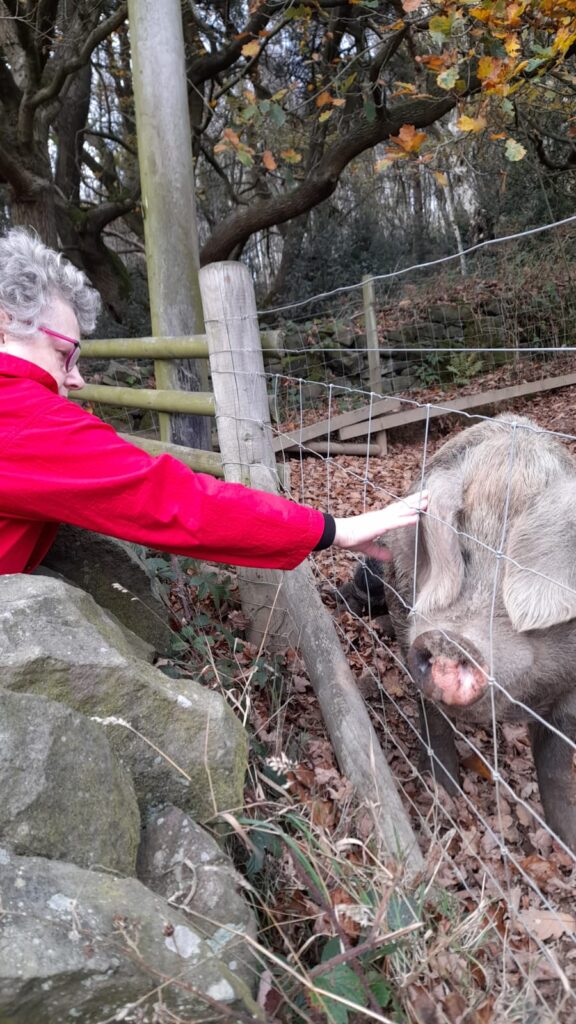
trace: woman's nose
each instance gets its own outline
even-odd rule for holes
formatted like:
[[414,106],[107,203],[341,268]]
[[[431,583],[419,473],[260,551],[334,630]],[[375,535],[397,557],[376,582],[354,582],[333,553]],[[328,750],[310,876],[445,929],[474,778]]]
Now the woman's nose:
[[74,366],[71,371],[68,372],[65,379],[65,385],[70,390],[77,390],[85,386],[85,381],[81,375],[78,366]]

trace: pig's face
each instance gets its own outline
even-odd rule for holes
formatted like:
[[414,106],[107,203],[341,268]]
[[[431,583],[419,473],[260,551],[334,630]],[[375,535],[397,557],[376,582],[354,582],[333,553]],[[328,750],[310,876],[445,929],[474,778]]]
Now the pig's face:
[[416,535],[393,538],[395,572],[406,603],[415,605],[404,632],[409,670],[418,688],[428,699],[480,722],[490,717],[494,708],[503,717],[526,717],[520,705],[544,709],[566,683],[567,665],[573,682],[576,653],[576,466],[560,443],[517,418],[515,430],[497,420],[470,429],[443,447],[430,466],[426,483],[430,493],[429,514],[423,518]]

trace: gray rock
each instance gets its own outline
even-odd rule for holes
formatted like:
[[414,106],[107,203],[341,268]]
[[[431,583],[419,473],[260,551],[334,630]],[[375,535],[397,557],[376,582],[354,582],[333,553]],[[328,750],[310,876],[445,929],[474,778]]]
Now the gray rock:
[[102,729],[66,707],[38,696],[0,691],[0,843],[16,853],[65,860],[82,867],[100,867],[126,874],[134,874],[140,830],[140,820],[136,798],[130,775],[117,760]]
[[0,1020],[5,1024],[69,1024],[76,1019],[84,1024],[99,1024],[139,1001],[139,1009],[149,1021],[152,1006],[161,1002],[157,988],[161,984],[161,1001],[170,1011],[191,1022],[217,1017],[217,1009],[201,997],[251,1013],[255,1009],[250,991],[256,976],[251,949],[236,928],[224,926],[205,938],[201,928],[134,879],[124,879],[41,858],[21,858],[0,850],[0,896],[3,910],[0,920]]
[[144,560],[134,545],[73,526],[64,523],[60,528],[55,542],[42,564],[93,596],[99,605],[113,613],[121,623],[160,652],[169,651],[172,634],[169,625],[169,610],[161,597],[158,585],[146,568]]
[[393,386],[393,393],[398,393],[412,388],[416,385],[416,381],[415,377],[409,374],[402,374],[391,378]]
[[177,808],[169,806],[150,814],[142,831],[142,839],[138,853],[138,877],[150,889],[190,916],[193,923],[204,920],[205,929],[210,933],[228,921],[243,932],[256,937],[255,918],[240,892],[241,880],[230,859],[207,832]]
[[49,578],[20,575],[0,577],[0,684],[10,690],[39,694],[66,705],[83,714],[103,718],[112,748],[131,772],[138,798],[144,804],[170,802],[190,812],[199,822],[211,817],[221,809],[241,806],[248,743],[242,725],[219,695],[186,678],[174,680],[142,661],[136,659],[118,624],[87,595],[78,589]]
[[425,322],[413,325],[413,329],[414,337],[420,342],[434,342],[440,344],[446,341],[455,341],[462,340],[464,335],[462,325],[458,324],[438,323],[426,321]]
[[440,323],[461,323],[473,319],[474,312],[471,306],[465,304],[437,303],[428,308],[428,316],[430,320]]

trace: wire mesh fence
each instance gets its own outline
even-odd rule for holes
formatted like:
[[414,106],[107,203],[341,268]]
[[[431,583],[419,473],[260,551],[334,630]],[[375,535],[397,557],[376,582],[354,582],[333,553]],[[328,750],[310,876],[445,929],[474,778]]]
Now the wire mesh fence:
[[[292,495],[341,515],[381,505],[424,484],[432,490],[428,519],[409,540],[391,539],[395,568],[385,570],[383,591],[367,587],[360,572],[352,589],[348,584],[358,566],[348,555],[323,553],[314,558],[318,583],[334,613],[340,639],[356,672],[397,781],[437,883],[458,896],[470,910],[487,900],[484,941],[491,943],[500,983],[514,994],[518,1015],[496,1017],[503,1020],[574,1020],[576,1012],[574,869],[576,860],[575,709],[576,599],[571,501],[576,492],[576,436],[539,430],[536,424],[507,415],[496,422],[456,410],[447,416],[450,444],[428,415],[416,428],[409,442],[396,442],[387,459],[346,456],[306,458],[306,442],[292,471]],[[326,400],[330,418],[337,387],[329,387]],[[433,783],[434,768],[443,786]]]
[[[483,380],[486,386],[498,386],[521,379],[535,380],[574,366],[576,305],[574,289],[576,230],[572,220],[543,234],[524,235],[486,247],[481,246],[466,256],[465,262],[449,259],[372,278],[376,334],[367,331],[367,306],[359,283],[288,306],[261,312],[264,319],[283,329],[285,334],[284,356],[273,369],[295,381],[284,384],[286,409],[315,408],[324,394],[318,384],[332,384],[343,390],[335,396],[340,407],[347,407],[346,389],[374,391],[383,395],[415,395],[435,389],[452,395]],[[377,388],[370,373],[370,355],[376,348],[380,374]],[[350,394],[348,400],[352,405],[358,398]]]

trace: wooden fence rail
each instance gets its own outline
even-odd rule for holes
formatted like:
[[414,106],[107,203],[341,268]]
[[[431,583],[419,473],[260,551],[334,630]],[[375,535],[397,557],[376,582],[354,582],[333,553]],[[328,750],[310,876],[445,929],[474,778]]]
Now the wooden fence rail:
[[[186,392],[176,389],[148,389],[105,385],[87,384],[84,388],[70,396],[73,400],[117,407],[146,409],[164,413],[216,416],[214,394],[207,392]],[[82,357],[89,359],[151,359],[155,362],[182,359],[209,359],[208,337],[203,334],[180,337],[153,337],[86,340],[82,345]],[[224,471],[220,454],[132,434],[119,435],[152,455],[168,454],[197,471],[223,478]],[[267,330],[259,333],[263,357],[274,357],[282,352],[284,333],[280,330]]]

